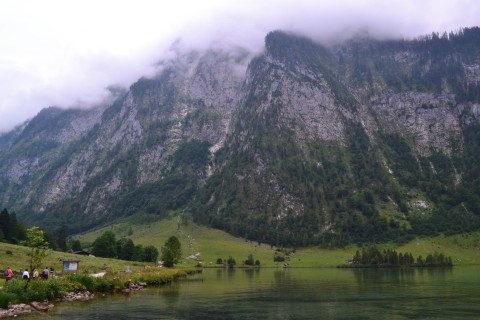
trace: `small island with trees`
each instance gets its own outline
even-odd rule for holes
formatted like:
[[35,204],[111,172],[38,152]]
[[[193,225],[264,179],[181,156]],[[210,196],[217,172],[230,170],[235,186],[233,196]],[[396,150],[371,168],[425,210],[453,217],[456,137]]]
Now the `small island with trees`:
[[381,251],[376,246],[372,246],[366,249],[364,247],[360,252],[358,249],[352,259],[347,262],[349,263],[338,266],[340,268],[373,268],[418,267],[449,267],[453,266],[451,257],[447,257],[442,253],[438,253],[428,254],[425,258],[420,255],[415,259],[412,254],[407,252],[403,253],[398,253],[394,250],[388,249]]

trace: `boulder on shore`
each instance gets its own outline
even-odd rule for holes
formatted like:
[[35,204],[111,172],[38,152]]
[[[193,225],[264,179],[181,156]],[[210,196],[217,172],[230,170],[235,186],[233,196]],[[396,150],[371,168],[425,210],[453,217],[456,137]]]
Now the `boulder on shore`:
[[36,301],[32,301],[30,304],[31,307],[40,312],[49,312],[47,311],[55,306],[47,301],[40,302]]
[[19,315],[17,314],[22,314],[31,313],[31,308],[29,305],[23,304],[18,304],[16,305],[12,305],[7,309],[0,309],[0,318],[4,318]]

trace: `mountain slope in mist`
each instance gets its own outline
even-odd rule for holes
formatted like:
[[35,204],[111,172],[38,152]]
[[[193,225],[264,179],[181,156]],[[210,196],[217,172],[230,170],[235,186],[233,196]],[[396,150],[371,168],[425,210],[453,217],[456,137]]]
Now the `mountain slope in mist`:
[[380,41],[358,38],[333,47],[323,47],[306,38],[278,31],[267,34],[264,53],[254,57],[244,50],[189,52],[164,63],[162,71],[155,78],[141,78],[112,103],[86,111],[47,108],[23,127],[0,138],[0,196],[3,206],[16,210],[18,216],[28,222],[48,225],[60,221],[68,222],[72,231],[83,230],[122,216],[143,213],[166,216],[172,212],[250,239],[281,245],[342,244],[352,241],[400,239],[416,234],[473,230],[480,226],[479,172],[480,110],[480,29],[473,28],[443,36],[435,35],[412,41]]

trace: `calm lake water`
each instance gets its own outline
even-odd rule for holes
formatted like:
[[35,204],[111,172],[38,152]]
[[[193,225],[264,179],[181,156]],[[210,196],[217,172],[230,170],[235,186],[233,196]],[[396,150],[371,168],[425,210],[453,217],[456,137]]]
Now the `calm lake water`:
[[204,269],[203,274],[165,287],[145,290],[128,296],[118,295],[108,296],[85,302],[64,303],[56,306],[48,316],[31,315],[24,318],[29,319],[184,319],[399,319],[480,319],[480,265],[447,269],[414,269],[410,270],[392,269],[310,269],[306,268],[243,270]]

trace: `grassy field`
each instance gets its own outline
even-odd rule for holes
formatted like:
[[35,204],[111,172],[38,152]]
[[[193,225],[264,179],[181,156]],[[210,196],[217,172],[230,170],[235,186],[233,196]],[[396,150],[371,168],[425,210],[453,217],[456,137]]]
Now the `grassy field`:
[[[130,262],[120,260],[83,256],[79,256],[74,254],[52,251],[50,251],[44,261],[44,263],[40,269],[47,267],[49,268],[53,268],[56,273],[61,272],[63,265],[62,259],[76,259],[80,260],[79,265],[80,272],[91,271],[95,273],[101,272],[102,266],[107,266],[109,271],[114,272],[120,272],[128,269],[136,271],[142,271],[144,267],[144,263]],[[14,272],[19,272],[28,268],[29,264],[29,257],[26,255],[28,248],[22,246],[4,243],[0,243],[0,270],[5,270],[9,265]],[[5,280],[2,274],[0,278],[0,287],[3,287]]]
[[[146,218],[135,223],[127,220],[113,225],[84,234],[78,235],[75,238],[80,240],[83,245],[87,247],[106,230],[111,230],[116,234],[117,238],[128,237],[132,239],[135,244],[153,245],[160,250],[165,241],[172,235],[178,237],[181,242],[184,258],[199,252],[205,266],[214,266],[217,258],[226,259],[231,255],[238,263],[247,259],[249,253],[253,255],[255,260],[259,260],[263,267],[274,267],[278,265],[273,260],[276,248],[265,244],[261,244],[232,236],[222,231],[198,225],[190,222],[186,225],[180,224],[177,218],[157,221],[150,218]],[[450,256],[456,265],[475,264],[480,264],[480,232],[450,236],[439,236],[427,238],[418,238],[402,246],[397,246],[393,244],[383,244],[378,246],[382,248],[390,248],[395,249],[399,252],[411,252],[414,257],[421,255],[425,258],[427,254],[438,252]],[[291,253],[288,263],[292,267],[334,267],[345,262],[353,256],[358,247],[353,246],[341,249],[323,249],[316,247],[298,249]],[[184,259],[180,264],[184,266],[193,266],[197,262],[192,259]]]
[[[144,218],[135,222],[127,220],[93,231],[75,236],[75,238],[80,240],[83,246],[88,249],[92,242],[106,230],[112,230],[118,239],[129,236],[135,244],[148,245],[153,245],[160,250],[165,241],[172,235],[177,236],[181,243],[184,258],[178,267],[193,267],[198,261],[186,257],[199,253],[204,266],[216,266],[217,258],[228,259],[231,255],[236,261],[239,266],[251,253],[255,260],[259,260],[263,267],[270,267],[283,266],[283,263],[277,263],[273,261],[276,248],[266,244],[261,244],[232,236],[222,231],[190,223],[183,225],[175,218],[160,221]],[[450,236],[440,236],[425,238],[418,238],[404,245],[385,244],[379,245],[380,249],[387,248],[395,249],[399,252],[410,252],[416,258],[419,254],[425,258],[427,254],[436,252],[444,254],[452,258],[454,265],[465,265],[480,264],[480,232]],[[303,248],[291,251],[288,262],[291,267],[334,267],[343,263],[353,256],[358,247],[353,245],[346,248],[336,249],[324,249],[316,247]],[[88,270],[99,273],[104,265],[112,271],[119,271],[129,269],[143,271],[144,263],[94,257],[79,256],[74,254],[51,251],[45,261],[44,266],[53,267],[57,272],[62,269],[62,259],[80,259],[79,268],[82,273]],[[17,271],[27,268],[29,261],[25,247],[0,242],[0,270],[4,270],[8,265]]]

